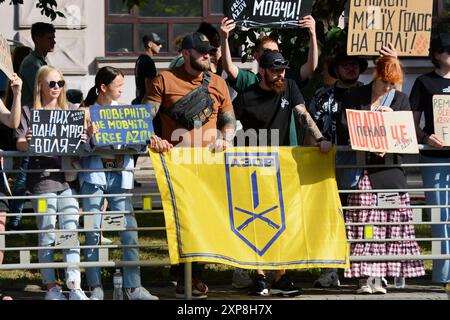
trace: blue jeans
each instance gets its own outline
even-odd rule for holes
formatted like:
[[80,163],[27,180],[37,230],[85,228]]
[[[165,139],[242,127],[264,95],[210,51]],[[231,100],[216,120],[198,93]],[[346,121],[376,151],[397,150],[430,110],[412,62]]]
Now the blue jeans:
[[[450,188],[450,167],[446,166],[447,167],[421,167],[422,178],[424,187],[427,188]],[[446,283],[450,282],[450,260],[433,260],[432,281],[439,283]],[[426,201],[428,205],[449,205],[450,201],[450,191],[436,191],[434,192],[425,192]],[[450,238],[450,225],[441,224],[443,225],[432,225],[432,234],[433,238]],[[421,156],[421,163],[449,163],[449,158],[441,158]],[[441,217],[441,221],[450,221],[450,208],[440,208]],[[441,241],[441,254],[450,254],[450,241]]]
[[[13,196],[25,196],[25,191],[26,177],[27,173],[25,171],[28,169],[29,159],[28,157],[23,157],[20,164],[19,169],[20,170],[16,177],[12,192]],[[10,201],[10,213],[22,213],[24,205],[25,199],[15,199]],[[22,218],[21,216],[12,216],[9,220],[9,225],[16,227],[18,226]]]
[[[47,198],[47,213],[54,213],[59,212],[72,214],[59,216],[59,226],[61,230],[75,230],[78,228],[79,214],[79,206],[76,198]],[[38,241],[40,247],[48,247],[48,249],[43,249],[38,251],[38,258],[40,263],[50,263],[54,261],[54,250],[52,246],[55,242],[56,238],[55,233],[50,232],[39,234]],[[37,215],[36,220],[38,230],[54,230],[56,225],[57,215]],[[67,249],[63,251],[64,261],[68,263],[80,263],[80,249]],[[41,274],[44,284],[50,284],[55,283],[55,270],[53,269],[41,269]],[[65,196],[75,195],[76,191],[68,189],[61,192],[55,193],[44,193],[39,195],[43,197],[56,195]],[[66,277],[80,282],[80,271],[72,268],[68,270]],[[34,211],[38,212],[38,199],[32,199],[31,201]],[[77,246],[79,246],[79,242],[77,238]]]
[[[87,212],[96,212],[94,215],[94,224],[93,229],[98,229],[99,231],[86,233],[86,245],[99,245],[101,238],[102,209],[103,201],[103,195],[108,194],[122,194],[128,191],[121,188],[121,174],[114,172],[106,172],[107,185],[105,186],[91,184],[86,182],[82,184],[81,193],[84,195],[98,195],[98,197],[88,198],[83,198],[83,210]],[[140,267],[124,267],[124,288],[136,288],[141,286]],[[129,198],[123,197],[107,197],[109,209],[112,211],[132,211],[133,207]],[[101,285],[101,276],[99,267],[94,267],[90,268],[86,268],[86,275],[88,286],[95,287]],[[138,231],[120,231],[120,241],[124,245],[138,245]],[[132,248],[122,248],[123,261],[139,261],[139,251],[137,247]],[[98,249],[89,248],[85,250],[85,259],[88,261],[98,261],[99,256]],[[137,228],[137,224],[134,213],[125,214],[125,228]]]

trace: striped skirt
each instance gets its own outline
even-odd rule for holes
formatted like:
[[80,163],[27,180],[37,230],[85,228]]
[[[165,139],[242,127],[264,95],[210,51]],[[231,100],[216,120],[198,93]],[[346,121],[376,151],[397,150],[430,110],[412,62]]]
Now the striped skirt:
[[[409,278],[423,276],[425,273],[422,260],[406,260],[402,261],[352,262],[349,269],[346,269],[344,275],[349,278],[374,277],[400,277]],[[350,252],[351,256],[411,255],[416,255],[420,254],[420,249],[418,243],[414,240],[410,241],[388,242],[365,242],[351,243]],[[403,209],[374,209],[346,210],[345,215],[346,223],[391,222],[408,222],[412,221],[412,209],[401,208]],[[379,226],[373,225],[373,239],[415,239],[415,231],[413,225],[399,225]],[[360,193],[348,195],[348,206],[362,206],[366,207],[377,206],[377,193]],[[349,240],[364,239],[365,235],[365,226],[346,226],[347,237]],[[358,186],[358,190],[371,190],[372,188],[368,175],[366,173],[360,180]],[[400,206],[410,206],[409,194],[405,193],[400,193]]]

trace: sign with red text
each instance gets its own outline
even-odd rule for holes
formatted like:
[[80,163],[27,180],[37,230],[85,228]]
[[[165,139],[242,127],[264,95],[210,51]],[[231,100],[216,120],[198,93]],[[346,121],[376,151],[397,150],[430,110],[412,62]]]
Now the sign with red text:
[[428,56],[432,25],[432,19],[433,1],[415,0],[392,0],[386,1],[376,0],[350,0],[350,9],[348,19],[349,21],[347,47],[347,53],[350,55],[367,55],[378,56],[382,46],[391,43],[395,48],[399,56]]
[[9,79],[11,79],[14,72],[13,69],[12,59],[11,56],[10,47],[7,41],[1,33],[0,34],[0,70],[2,70]]
[[419,153],[412,112],[408,111],[384,112],[364,111],[346,109],[348,126],[352,149],[363,151],[393,153],[403,153],[412,154]]
[[444,142],[444,146],[450,146],[450,95],[433,95],[433,106],[434,124],[434,128],[435,134],[438,138]]

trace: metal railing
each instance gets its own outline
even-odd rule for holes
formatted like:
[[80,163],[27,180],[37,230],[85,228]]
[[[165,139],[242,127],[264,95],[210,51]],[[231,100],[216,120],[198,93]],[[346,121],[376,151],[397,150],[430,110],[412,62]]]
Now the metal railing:
[[[85,227],[74,230],[13,230],[0,232],[0,251],[4,251],[8,254],[15,251],[19,253],[19,262],[13,263],[5,263],[0,266],[0,270],[34,269],[49,268],[66,268],[74,264],[61,262],[47,263],[39,263],[31,262],[31,251],[43,250],[49,247],[29,246],[7,247],[6,237],[24,235],[34,236],[44,233],[53,233],[57,235],[69,232],[75,233],[76,235],[94,231],[117,232],[128,230],[146,232],[165,231],[165,226],[141,226],[132,229],[118,228],[105,228],[97,229],[89,228],[89,219],[99,212],[79,212],[85,218]],[[170,264],[169,258],[159,261],[115,261],[109,259],[109,251],[129,247],[135,247],[149,249],[167,250],[167,245],[154,245],[148,244],[127,246],[119,244],[104,245],[54,246],[55,250],[68,249],[81,249],[94,248],[99,249],[99,262],[81,262],[76,265],[81,268],[91,267],[158,266],[166,266]],[[427,238],[387,239],[367,239],[349,240],[349,243],[362,242],[382,242],[405,241],[432,242],[432,253],[410,256],[351,256],[349,261],[382,261],[405,260],[433,260],[450,259],[450,255],[440,254],[440,241],[450,241],[450,238]],[[450,205],[426,205],[422,203],[403,207],[395,206],[389,207],[383,206],[383,209],[396,208],[408,208],[414,211],[416,218],[412,222],[346,223],[346,226],[371,226],[414,225],[429,226],[444,224],[450,224],[450,221],[440,221],[439,210]],[[155,192],[143,192],[135,193],[131,192],[123,194],[113,194],[101,195],[105,198],[117,196],[131,198],[134,205],[133,211],[107,211],[105,215],[149,214],[164,213],[161,206],[153,207],[160,193]],[[402,192],[417,193],[421,194],[428,191],[450,191],[450,188],[435,189],[431,188],[409,188],[402,190],[395,189],[377,190],[339,190],[340,194]],[[149,154],[128,150],[103,150],[99,152],[83,153],[79,156],[86,156],[112,154],[136,154],[146,156]],[[439,164],[415,163],[389,164],[388,167],[415,168],[430,166],[450,166],[450,159],[449,163]],[[30,217],[40,215],[73,215],[73,213],[18,213],[10,212],[7,217],[13,216]],[[387,167],[384,165],[367,165],[361,161],[362,157],[359,156],[357,165],[337,165],[337,169],[362,167],[367,168]],[[55,169],[47,169],[46,172],[98,172],[100,169],[73,169],[69,170]],[[27,200],[45,198],[40,196],[9,196],[0,198],[0,200],[7,200],[22,199]],[[29,156],[21,152],[0,152],[0,157],[9,158]],[[67,197],[79,199],[98,197],[98,195],[83,195],[79,194],[71,196],[57,196],[61,198]],[[190,284],[191,274],[191,264],[187,263],[185,268],[186,280]],[[423,221],[422,215],[424,209],[431,210],[431,221]],[[344,206],[343,209],[373,209],[379,207]],[[136,167],[128,171],[140,172],[146,170],[152,170],[152,167]],[[21,171],[16,169],[4,169],[5,174],[17,173]],[[337,151],[351,151],[349,147],[337,146]],[[124,171],[120,168],[103,169],[105,172]],[[191,297],[190,286],[185,286],[187,299]],[[420,150],[427,150],[436,149],[421,145]],[[42,172],[42,170],[25,170],[29,172]],[[149,174],[146,178],[149,182],[153,177]]]

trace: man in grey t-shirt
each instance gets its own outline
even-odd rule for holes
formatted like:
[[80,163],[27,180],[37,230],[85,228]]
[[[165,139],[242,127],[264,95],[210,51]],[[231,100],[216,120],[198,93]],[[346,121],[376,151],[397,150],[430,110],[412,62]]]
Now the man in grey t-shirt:
[[22,98],[22,105],[26,105],[32,107],[33,103],[33,99],[35,82],[35,78],[39,70],[42,66],[47,65],[46,57],[48,53],[53,51],[56,43],[55,40],[55,29],[53,25],[47,23],[39,22],[32,25],[31,32],[32,39],[35,45],[34,51],[31,52],[23,61],[19,70],[19,74],[23,81]]

